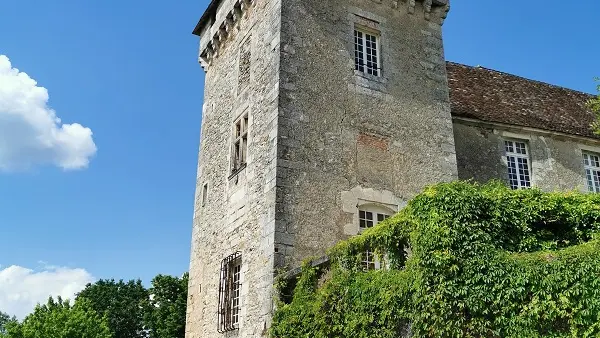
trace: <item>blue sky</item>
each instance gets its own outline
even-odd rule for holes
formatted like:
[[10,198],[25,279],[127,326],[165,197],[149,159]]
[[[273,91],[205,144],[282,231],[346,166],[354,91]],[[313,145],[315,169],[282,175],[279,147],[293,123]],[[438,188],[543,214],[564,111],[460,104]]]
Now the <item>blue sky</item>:
[[[14,67],[26,73],[49,91],[49,105],[66,124],[78,123],[92,131],[96,150],[87,167],[68,171],[62,169],[64,149],[56,148],[52,156],[37,160],[35,151],[27,159],[32,165],[26,170],[0,171],[0,272],[10,266],[19,267],[18,277],[36,281],[34,277],[44,271],[57,274],[67,271],[81,282],[95,278],[142,278],[146,284],[158,273],[179,275],[188,269],[188,265],[204,75],[197,61],[198,38],[190,33],[209,1],[103,0],[58,0],[54,1],[3,0],[0,12],[0,55],[6,55]],[[594,0],[580,0],[576,5],[559,1],[543,2],[454,0],[444,28],[446,58],[452,61],[491,68],[591,93],[595,90],[594,76],[600,76],[600,46],[598,38],[600,3]],[[73,150],[90,154],[92,149],[79,147]],[[80,139],[89,139],[89,135],[77,134]]]

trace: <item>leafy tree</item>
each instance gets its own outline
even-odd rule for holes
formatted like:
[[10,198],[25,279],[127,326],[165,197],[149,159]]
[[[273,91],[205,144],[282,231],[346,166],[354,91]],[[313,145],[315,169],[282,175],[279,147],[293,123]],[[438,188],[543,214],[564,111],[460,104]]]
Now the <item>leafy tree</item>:
[[55,301],[51,296],[47,304],[36,306],[34,312],[27,316],[21,324],[13,320],[6,326],[7,332],[5,337],[14,338],[111,338],[107,318],[100,315],[92,309],[89,302],[84,300],[76,302],[72,307],[68,301],[63,301],[60,297]]
[[145,289],[140,280],[131,280],[126,283],[122,280],[100,280],[95,283],[86,285],[85,289],[78,294],[76,301],[88,300],[95,311],[105,315],[108,319],[108,324],[114,338],[141,338],[146,337],[144,326],[144,311],[147,307],[148,297],[148,291]]
[[15,318],[13,315],[12,319],[7,313],[0,311],[0,338],[2,338],[6,337],[7,331],[7,327],[11,325],[13,323],[17,322],[16,316]]
[[185,273],[181,278],[163,275],[157,275],[152,281],[152,287],[148,290],[151,296],[146,315],[146,321],[150,334],[150,338],[183,338],[185,334],[186,306],[187,301],[188,273]]

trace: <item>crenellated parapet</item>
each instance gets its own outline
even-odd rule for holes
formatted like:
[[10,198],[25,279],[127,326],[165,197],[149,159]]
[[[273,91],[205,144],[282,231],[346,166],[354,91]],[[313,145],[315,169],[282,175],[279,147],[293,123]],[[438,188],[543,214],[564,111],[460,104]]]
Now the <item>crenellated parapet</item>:
[[[219,55],[226,42],[233,33],[240,28],[240,22],[246,18],[250,10],[259,0],[212,0],[212,1],[192,33],[201,37],[200,46],[199,61],[205,70],[212,63],[213,59]],[[434,18],[442,25],[449,10],[449,0],[373,0],[383,5],[388,4],[393,8],[397,10],[404,10],[411,15],[421,14],[421,10],[417,11],[417,3],[422,3],[422,11],[425,20],[433,20]]]
[[[213,0],[195,28],[193,34],[201,36],[199,60],[203,68],[211,64],[212,60],[219,55],[226,42],[233,33],[240,28],[240,22],[247,17],[250,9],[254,5],[257,0]],[[224,6],[229,6],[228,10],[223,11]]]

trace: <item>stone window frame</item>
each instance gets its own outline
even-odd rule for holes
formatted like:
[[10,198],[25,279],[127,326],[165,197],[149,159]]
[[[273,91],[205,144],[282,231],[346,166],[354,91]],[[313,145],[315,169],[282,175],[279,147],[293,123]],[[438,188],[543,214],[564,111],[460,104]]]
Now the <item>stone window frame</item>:
[[248,152],[250,137],[250,124],[251,124],[249,111],[248,109],[244,109],[241,114],[237,115],[232,125],[231,134],[230,168],[230,179],[236,176],[246,168],[248,160]]
[[[386,66],[390,61],[385,52],[388,48],[388,34],[386,26],[387,20],[383,17],[356,7],[350,6],[348,14],[348,21],[349,23],[347,31],[345,31],[344,38],[347,42],[347,47],[352,57],[352,69],[354,82],[359,86],[382,92],[386,92],[387,75]],[[378,36],[378,52],[379,74],[378,76],[367,74],[355,69],[354,48],[354,33],[356,29],[363,31],[370,32]]]
[[359,185],[354,187],[350,191],[341,191],[342,212],[347,215],[349,223],[345,224],[344,229],[344,234],[348,236],[353,236],[360,233],[359,216],[359,209],[362,207],[369,207],[382,208],[389,211],[393,216],[408,204],[405,200],[396,196],[393,192],[386,190],[381,190],[363,187]]

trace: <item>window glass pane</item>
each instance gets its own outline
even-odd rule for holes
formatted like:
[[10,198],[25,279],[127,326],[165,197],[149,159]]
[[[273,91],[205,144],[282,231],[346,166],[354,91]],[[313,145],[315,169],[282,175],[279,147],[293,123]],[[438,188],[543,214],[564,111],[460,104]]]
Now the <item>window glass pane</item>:
[[588,192],[600,192],[600,156],[595,154],[587,153],[583,153],[583,160],[585,172],[585,179]]
[[515,145],[516,153],[525,155],[527,154],[526,150],[526,146],[525,143],[520,142],[516,142]]
[[355,69],[359,71],[364,72],[364,68],[363,39],[363,33],[359,31],[355,30],[354,32],[355,36],[354,35],[355,41],[354,45],[355,53]]
[[517,170],[515,157],[507,157],[508,171],[508,176],[510,187],[513,189],[517,189],[519,186],[517,175]]
[[513,142],[509,141],[505,141],[505,151],[508,153],[513,153],[514,151]]
[[378,51],[378,40],[377,36],[359,31],[360,30],[354,30],[354,47],[355,69],[356,70],[372,75],[379,76]]
[[529,161],[526,142],[504,141],[507,161],[508,179],[511,189],[526,188],[531,186],[531,181]]

